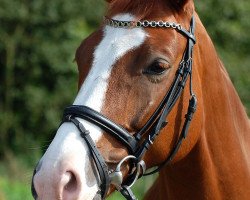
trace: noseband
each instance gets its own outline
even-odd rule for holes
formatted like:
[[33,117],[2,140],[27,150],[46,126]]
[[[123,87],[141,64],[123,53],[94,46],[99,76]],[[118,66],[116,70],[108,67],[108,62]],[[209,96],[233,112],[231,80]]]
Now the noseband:
[[[114,185],[118,191],[120,191],[125,198],[129,200],[134,200],[136,199],[130,188],[136,181],[139,177],[149,175],[157,172],[171,161],[178,151],[181,145],[182,141],[186,138],[191,120],[196,109],[197,101],[196,97],[192,89],[192,59],[193,47],[195,43],[194,28],[195,30],[195,20],[193,15],[192,17],[190,27],[190,31],[185,30],[180,24],[165,22],[161,21],[157,22],[153,21],[140,21],[136,22],[128,21],[119,21],[107,18],[104,19],[104,23],[107,25],[118,28],[133,28],[137,27],[150,28],[171,28],[179,32],[187,38],[187,46],[184,53],[171,86],[158,107],[140,131],[134,135],[130,134],[127,130],[101,114],[86,106],[74,105],[67,107],[64,112],[63,118],[63,122],[72,122],[77,127],[80,132],[81,136],[86,142],[88,146],[99,173],[100,183],[100,194],[103,200],[106,197],[110,184]],[[189,84],[190,96],[189,105],[185,117],[185,121],[180,135],[177,141],[166,160],[162,163],[153,171],[146,173],[146,166],[142,159],[146,152],[159,134],[162,128],[164,128],[167,124],[166,118],[181,95],[187,81],[190,77],[190,86]],[[104,160],[89,134],[89,131],[81,124],[77,118],[83,119],[97,126],[114,137],[125,146],[126,146],[130,154],[130,155],[121,160],[114,171],[110,170]],[[120,168],[122,164],[128,160],[132,161],[132,168],[126,181],[123,181],[123,177]],[[142,137],[146,134],[149,134],[145,137]]]

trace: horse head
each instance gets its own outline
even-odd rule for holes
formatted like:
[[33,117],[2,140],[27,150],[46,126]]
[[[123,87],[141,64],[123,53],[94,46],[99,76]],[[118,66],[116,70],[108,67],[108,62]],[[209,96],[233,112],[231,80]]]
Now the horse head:
[[[119,190],[128,199],[134,199],[130,187],[141,175],[146,174],[145,170],[154,167],[158,167],[156,171],[170,162],[174,163],[179,161],[188,155],[198,141],[202,127],[203,112],[199,105],[194,116],[197,100],[202,104],[200,81],[200,75],[198,71],[199,51],[195,44],[202,29],[195,30],[195,21],[200,22],[195,12],[192,0],[160,0],[140,1],[110,0],[107,15],[102,24],[98,29],[82,42],[76,53],[76,60],[79,72],[79,91],[72,106],[65,109],[63,121],[58,130],[54,139],[35,169],[32,189],[34,197],[38,199],[103,199],[115,189]],[[188,141],[180,145],[185,137],[188,137]]]

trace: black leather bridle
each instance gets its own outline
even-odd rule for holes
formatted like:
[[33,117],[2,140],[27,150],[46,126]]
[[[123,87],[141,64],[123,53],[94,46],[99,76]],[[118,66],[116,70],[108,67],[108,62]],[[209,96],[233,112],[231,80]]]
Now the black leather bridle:
[[[187,45],[178,69],[177,69],[175,77],[168,91],[158,107],[144,126],[134,135],[132,135],[125,129],[100,113],[86,106],[77,105],[73,105],[66,108],[63,115],[63,122],[72,122],[78,129],[82,137],[86,142],[89,148],[99,174],[100,182],[100,186],[99,184],[101,199],[105,198],[110,185],[113,184],[123,195],[127,199],[132,200],[136,199],[130,188],[139,176],[152,174],[159,171],[164,166],[170,162],[176,154],[180,147],[183,140],[186,138],[191,120],[196,109],[197,104],[197,100],[192,88],[192,59],[193,47],[195,43],[194,28],[195,30],[195,20],[193,15],[192,17],[190,27],[190,31],[185,30],[180,24],[165,22],[161,21],[157,22],[153,21],[140,21],[136,22],[126,21],[119,21],[107,18],[105,18],[105,23],[111,26],[121,28],[147,27],[154,28],[172,28],[176,30],[187,38]],[[148,173],[145,172],[146,166],[142,159],[146,152],[159,134],[162,128],[167,125],[166,118],[181,95],[187,81],[190,77],[190,95],[189,106],[185,117],[185,121],[180,136],[166,160],[162,163],[154,170]],[[114,137],[125,146],[126,146],[130,154],[119,163],[115,171],[109,170],[109,169],[102,156],[90,136],[88,131],[77,118],[83,119],[99,127],[106,132]],[[131,172],[125,182],[123,179],[120,168],[123,163],[131,159],[133,165]],[[148,134],[146,138],[144,134]]]

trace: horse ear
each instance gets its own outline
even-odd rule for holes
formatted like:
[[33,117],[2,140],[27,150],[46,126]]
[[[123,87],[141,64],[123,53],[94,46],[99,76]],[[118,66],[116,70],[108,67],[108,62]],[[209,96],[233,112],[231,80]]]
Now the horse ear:
[[189,0],[177,0],[175,1],[176,3],[177,4],[181,7],[185,5]]
[[184,10],[182,9],[186,10],[185,9],[188,5],[193,7],[193,0],[171,0],[171,2],[174,6],[174,7],[178,9],[178,10],[180,9]]

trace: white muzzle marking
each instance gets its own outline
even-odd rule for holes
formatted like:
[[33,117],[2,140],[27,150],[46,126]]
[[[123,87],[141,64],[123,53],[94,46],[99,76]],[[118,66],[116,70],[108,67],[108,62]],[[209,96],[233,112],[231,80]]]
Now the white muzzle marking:
[[[101,111],[106,94],[110,75],[113,67],[117,61],[128,52],[142,45],[147,36],[146,32],[141,28],[128,29],[105,26],[103,32],[103,39],[97,47],[94,53],[94,59],[91,69],[78,94],[74,102],[74,105],[85,105],[99,112]],[[70,123],[64,123],[58,130],[56,135],[53,141],[44,155],[42,159],[43,164],[38,174],[43,174],[43,176],[46,181],[43,186],[45,193],[52,190],[49,184],[49,180],[53,179],[54,173],[65,168],[63,165],[67,165],[79,174],[79,179],[81,187],[81,193],[78,199],[85,199],[83,200],[93,199],[98,189],[98,184],[94,174],[94,169],[92,169],[91,160],[88,148],[84,141],[81,137],[76,127]],[[90,131],[90,135],[95,143],[101,138],[102,132],[99,128],[82,119],[78,119],[85,127],[86,129]],[[136,18],[129,14],[124,14],[113,17],[113,19],[125,21],[132,21]]]

